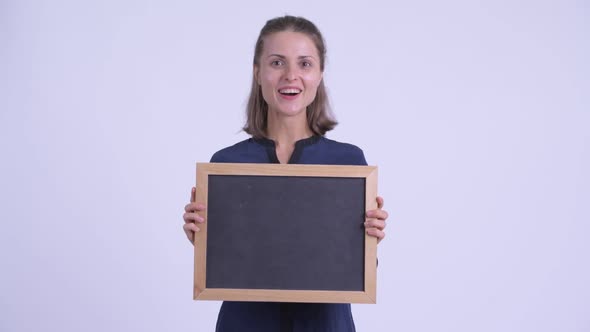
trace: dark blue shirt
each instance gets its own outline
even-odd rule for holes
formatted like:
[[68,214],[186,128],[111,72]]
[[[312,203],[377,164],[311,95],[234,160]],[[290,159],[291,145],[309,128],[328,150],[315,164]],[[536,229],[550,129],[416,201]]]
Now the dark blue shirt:
[[[252,302],[236,302],[224,301],[221,307],[218,318],[216,332],[281,332],[285,331],[304,332],[318,331],[325,332],[346,332],[355,331],[350,304],[298,303]],[[367,165],[364,155],[361,149],[353,145],[334,141],[321,136],[314,136],[297,142],[289,161],[290,164],[362,165]],[[272,140],[250,138],[215,153],[210,162],[253,163],[279,163],[276,153],[275,144]]]

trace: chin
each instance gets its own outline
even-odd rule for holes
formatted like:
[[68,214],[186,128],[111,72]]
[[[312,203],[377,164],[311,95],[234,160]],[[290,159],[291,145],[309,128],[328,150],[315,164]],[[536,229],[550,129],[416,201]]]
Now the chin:
[[305,107],[303,108],[280,108],[276,110],[277,113],[281,115],[288,116],[296,116],[302,113],[305,113],[306,109]]
[[299,110],[297,111],[285,112],[283,113],[284,115],[292,117],[300,115],[301,113],[305,113],[305,110]]

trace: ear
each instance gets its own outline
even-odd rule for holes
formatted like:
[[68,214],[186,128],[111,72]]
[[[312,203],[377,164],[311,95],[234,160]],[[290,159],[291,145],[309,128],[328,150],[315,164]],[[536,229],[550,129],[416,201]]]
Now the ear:
[[259,74],[259,67],[255,64],[254,63],[253,70],[254,79],[258,85],[260,85]]

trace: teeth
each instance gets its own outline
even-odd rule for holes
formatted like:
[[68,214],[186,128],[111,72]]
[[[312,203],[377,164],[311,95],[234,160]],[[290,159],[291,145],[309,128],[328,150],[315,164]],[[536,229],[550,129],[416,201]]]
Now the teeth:
[[297,89],[290,88],[288,89],[280,89],[279,91],[280,93],[291,94],[297,94],[301,92],[301,90]]

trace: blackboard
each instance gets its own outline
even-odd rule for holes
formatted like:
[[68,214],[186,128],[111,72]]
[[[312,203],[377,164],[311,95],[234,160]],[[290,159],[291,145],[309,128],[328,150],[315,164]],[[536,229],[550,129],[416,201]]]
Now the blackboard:
[[197,201],[206,203],[205,223],[195,238],[195,277],[194,298],[198,300],[231,300],[250,301],[375,303],[376,240],[367,236],[364,229],[365,211],[376,208],[376,166],[353,166],[199,163],[197,167]]

